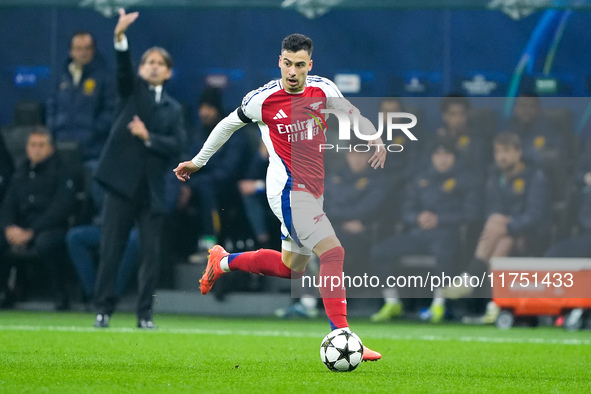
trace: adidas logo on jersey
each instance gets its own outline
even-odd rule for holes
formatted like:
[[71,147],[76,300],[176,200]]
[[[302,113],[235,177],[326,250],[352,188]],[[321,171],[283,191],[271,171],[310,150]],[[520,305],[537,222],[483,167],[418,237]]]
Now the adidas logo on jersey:
[[278,113],[275,115],[273,119],[275,120],[287,118],[287,116],[283,110],[281,108]]

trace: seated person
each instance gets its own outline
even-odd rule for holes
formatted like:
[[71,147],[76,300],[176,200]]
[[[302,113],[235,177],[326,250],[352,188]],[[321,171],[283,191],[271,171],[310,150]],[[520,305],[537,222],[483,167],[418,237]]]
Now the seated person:
[[[477,129],[471,127],[468,120],[468,115],[470,108],[470,101],[466,97],[455,94],[451,94],[441,99],[440,108],[442,121],[442,125],[430,139],[436,139],[440,137],[447,137],[452,138],[455,142],[455,146],[458,153],[458,162],[463,166],[472,170],[479,179],[484,179],[487,168],[491,161],[491,152],[485,138],[479,134]],[[430,156],[423,157],[424,168],[430,167]]]
[[[229,190],[235,190],[237,181],[241,177],[244,170],[248,142],[245,133],[234,133],[229,139],[210,160],[208,165],[196,174],[185,184],[181,184],[179,199],[177,206],[180,210],[196,211],[200,236],[197,251],[206,251],[218,243],[217,236],[220,230],[219,217],[219,204],[221,197],[225,197]],[[220,90],[213,88],[208,88],[202,94],[199,100],[199,116],[202,127],[197,131],[195,139],[187,152],[198,152],[207,138],[216,125],[225,116]]]
[[[549,198],[546,179],[543,172],[530,164],[524,163],[519,136],[513,133],[501,133],[494,138],[494,148],[495,166],[491,171],[487,181],[486,192],[486,206],[487,218],[476,248],[474,256],[466,271],[467,275],[482,277],[489,269],[489,262],[492,257],[504,257],[512,255],[525,255],[531,252],[534,240],[541,241],[547,235],[549,222],[548,207]],[[475,289],[468,286],[450,287],[443,288],[443,293],[446,298],[454,299],[470,295]],[[499,310],[494,305],[487,306],[487,313],[483,318],[482,323],[494,323]],[[488,291],[482,295],[490,299],[490,285],[485,285],[481,288]]]
[[[403,151],[391,154],[391,159],[386,161],[384,171],[388,177],[389,211],[381,213],[380,222],[386,233],[391,233],[390,225],[399,221],[401,213],[400,209],[404,195],[405,188],[408,183],[416,174],[420,167],[420,161],[424,153],[423,138],[420,134],[417,141],[412,141],[400,130],[394,130],[392,143],[403,146]],[[401,99],[397,97],[389,97],[381,99],[379,110],[383,115],[384,131],[387,123],[386,117],[389,113],[406,112]],[[408,119],[398,119],[394,118],[391,123],[400,124],[408,123]]]
[[591,143],[587,143],[585,150],[581,156],[575,176],[575,180],[578,188],[578,222],[581,232],[579,236],[565,239],[552,246],[545,254],[545,257],[558,257],[587,258],[591,257]]
[[258,151],[251,157],[251,161],[244,179],[240,180],[238,184],[245,210],[249,223],[254,233],[259,247],[264,248],[269,248],[270,236],[267,221],[268,215],[273,213],[268,207],[266,196],[266,172],[269,162],[269,155],[264,144],[261,143]]
[[6,194],[12,175],[14,171],[14,164],[11,156],[6,147],[4,140],[0,134],[0,206],[1,206],[3,199]]
[[[413,254],[427,254],[435,256],[439,271],[448,274],[454,271],[453,262],[457,253],[460,224],[472,222],[478,219],[480,212],[480,191],[479,183],[472,174],[465,170],[457,161],[455,141],[447,136],[434,141],[431,151],[431,168],[415,178],[409,188],[403,204],[403,220],[410,229],[402,234],[394,235],[385,239],[371,249],[371,263],[383,281],[390,273],[391,265],[400,257]],[[370,317],[373,322],[382,322],[402,314],[402,307],[397,290],[393,287],[383,290],[385,303],[379,312]],[[436,289],[430,309],[430,320],[435,323],[440,322],[444,315],[444,299],[440,289]]]
[[[412,179],[416,173],[418,162],[422,153],[422,143],[423,139],[420,134],[417,141],[411,141],[400,129],[394,130],[392,143],[403,146],[403,151],[392,156],[392,160],[388,160],[385,165],[385,170],[391,180],[398,185],[402,186],[408,181]],[[384,130],[386,130],[387,121],[386,117],[389,113],[406,112],[401,98],[395,97],[389,97],[381,99],[379,110],[383,115],[383,120]],[[391,123],[398,124],[408,123],[408,119],[399,119],[394,118]]]
[[66,258],[65,237],[68,226],[68,221],[75,205],[75,190],[73,180],[61,164],[55,153],[51,133],[44,127],[37,127],[28,138],[26,149],[27,159],[16,171],[0,211],[0,293],[4,293],[0,299],[9,300],[7,282],[11,262],[5,257],[10,248],[15,252],[32,249],[36,250],[50,280],[56,303],[56,309],[61,310],[69,308],[64,279],[64,265]]
[[106,142],[114,118],[117,99],[113,74],[106,66],[101,55],[97,53],[95,39],[89,31],[78,31],[72,35],[69,44],[69,55],[64,64],[58,71],[57,82],[53,93],[47,104],[47,123],[51,130],[56,141],[73,141],[78,143],[83,162],[92,169],[96,169],[96,163]]
[[566,153],[566,143],[562,137],[552,126],[549,120],[543,116],[542,109],[539,97],[533,94],[522,94],[516,100],[513,115],[506,130],[516,134],[520,137],[523,155],[523,161],[541,167],[543,166],[544,152],[551,150],[555,150],[563,160],[570,158]]
[[[96,213],[93,219],[93,223],[80,225],[74,227],[69,230],[66,236],[66,241],[70,259],[73,264],[81,283],[83,289],[85,302],[90,302],[94,295],[94,288],[96,280],[96,274],[99,261],[98,257],[101,234],[101,214],[98,207],[102,206],[102,201],[90,201]],[[130,233],[117,277],[116,285],[117,295],[120,297],[124,295],[129,280],[135,273],[138,250],[138,239],[137,230],[134,228]]]

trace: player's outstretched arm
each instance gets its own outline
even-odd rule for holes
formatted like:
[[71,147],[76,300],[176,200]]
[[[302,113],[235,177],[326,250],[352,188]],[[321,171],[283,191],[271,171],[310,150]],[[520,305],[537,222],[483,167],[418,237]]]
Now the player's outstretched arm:
[[185,182],[186,180],[190,179],[190,174],[194,173],[200,169],[201,168],[197,166],[191,161],[185,161],[178,164],[178,165],[173,171],[178,179],[181,181]]

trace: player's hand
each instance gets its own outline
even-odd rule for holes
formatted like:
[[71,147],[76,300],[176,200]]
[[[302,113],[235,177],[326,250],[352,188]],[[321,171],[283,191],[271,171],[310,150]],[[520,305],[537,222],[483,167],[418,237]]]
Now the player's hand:
[[178,164],[178,165],[173,171],[178,179],[181,181],[185,182],[186,180],[190,179],[190,174],[195,172],[199,170],[200,168],[195,165],[192,161],[186,161]]
[[376,150],[368,161],[373,169],[384,168],[386,157],[387,150],[381,138],[376,138],[378,139],[368,141],[368,146],[375,146]]
[[126,14],[124,9],[120,7],[119,12],[119,19],[114,32],[118,43],[120,41],[124,33],[131,24],[138,18],[139,14],[137,11],[132,13]]

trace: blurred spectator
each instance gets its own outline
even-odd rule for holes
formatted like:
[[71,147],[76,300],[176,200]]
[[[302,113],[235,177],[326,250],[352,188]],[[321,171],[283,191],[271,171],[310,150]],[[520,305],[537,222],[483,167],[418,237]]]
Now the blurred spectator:
[[97,169],[96,178],[106,190],[103,222],[101,232],[100,259],[95,288],[95,297],[97,312],[95,327],[107,328],[118,299],[115,284],[129,234],[136,221],[141,251],[138,272],[137,327],[144,329],[155,329],[152,319],[154,293],[156,289],[160,266],[163,219],[168,209],[166,192],[167,176],[174,167],[173,163],[180,158],[185,141],[182,109],[179,103],[169,95],[163,85],[172,75],[172,58],[164,48],[152,47],[143,53],[137,75],[134,71],[125,31],[138,17],[138,13],[127,14],[120,8],[120,16],[114,32],[117,63],[117,79],[121,105]]
[[578,224],[580,227],[578,236],[563,240],[554,245],[545,253],[545,257],[575,257],[586,258],[591,257],[591,143],[587,143],[583,153],[580,158],[578,167],[575,176],[575,181],[579,192],[577,197],[578,209]]
[[15,173],[7,194],[0,210],[0,290],[3,294],[0,299],[8,300],[12,297],[8,294],[7,280],[12,261],[6,256],[9,249],[16,253],[28,250],[36,251],[50,281],[56,304],[56,309],[63,310],[68,308],[68,298],[65,290],[64,271],[66,256],[65,238],[69,217],[73,212],[75,197],[74,184],[72,179],[60,163],[54,152],[52,137],[49,131],[43,127],[38,127],[28,138],[26,150],[28,160],[20,166]]
[[[499,133],[494,140],[494,154],[496,166],[492,170],[487,181],[486,194],[486,205],[487,219],[479,239],[473,259],[467,269],[466,273],[481,278],[488,268],[490,258],[530,254],[543,243],[548,231],[548,194],[546,178],[543,172],[530,164],[523,163],[520,137],[513,133]],[[472,294],[474,288],[467,286],[446,287],[443,294],[448,298],[459,298]],[[499,308],[489,307],[486,315],[482,318],[482,323],[494,323]]]
[[388,196],[388,180],[383,171],[374,171],[369,164],[369,160],[373,153],[362,141],[356,143],[352,141],[352,145],[359,147],[366,146],[367,152],[362,147],[358,151],[352,150],[346,153],[346,159],[347,165],[337,172],[328,176],[325,185],[325,211],[331,222],[336,234],[347,253],[345,257],[346,261],[357,262],[366,260],[367,245],[371,243],[373,225],[378,218],[382,207]]
[[[192,176],[189,181],[181,186],[178,205],[179,209],[197,212],[197,218],[200,237],[197,247],[197,251],[206,251],[215,245],[220,231],[220,215],[219,210],[221,198],[238,198],[232,205],[240,204],[240,196],[236,189],[236,185],[244,171],[248,144],[248,140],[244,132],[233,134],[230,138],[209,161],[207,166]],[[195,139],[187,152],[199,151],[211,132],[217,124],[225,115],[222,103],[221,90],[209,87],[200,95],[198,112],[202,127],[197,131]]]
[[[403,185],[408,181],[415,177],[420,157],[423,139],[419,134],[418,141],[412,141],[400,130],[396,130],[391,143],[403,146],[403,151],[395,154],[386,162],[385,169],[392,181],[398,185]],[[386,131],[387,117],[389,113],[395,113],[406,112],[401,98],[395,97],[388,97],[381,100],[379,110],[383,115],[384,132]],[[408,123],[408,119],[400,119],[394,118],[391,123],[400,124]]]
[[[386,233],[391,233],[393,229],[392,223],[398,223],[401,213],[400,211],[405,188],[408,182],[417,175],[417,173],[421,167],[420,163],[423,147],[424,138],[419,135],[417,141],[411,141],[402,131],[397,130],[393,136],[393,144],[401,145],[404,149],[400,152],[394,153],[390,155],[390,159],[386,161],[385,170],[389,180],[387,186],[389,198],[388,204],[382,211],[380,219],[381,225],[386,231]],[[379,110],[383,115],[383,120],[384,130],[386,130],[387,120],[388,113],[405,112],[406,110],[403,105],[401,98],[395,97],[389,97],[381,99]],[[406,124],[409,119],[399,119],[393,118],[392,123]]]
[[247,218],[258,243],[258,247],[265,248],[269,248],[270,236],[267,222],[267,218],[272,212],[268,206],[266,195],[266,173],[269,162],[269,155],[264,144],[261,142],[259,150],[252,155],[250,164],[244,178],[237,183],[241,194]]
[[522,94],[516,100],[513,115],[509,122],[508,131],[516,134],[520,137],[523,155],[523,161],[533,164],[539,167],[543,167],[546,152],[554,151],[561,157],[559,161],[570,160],[566,152],[566,143],[563,138],[552,126],[549,120],[544,117],[539,97],[533,94]]
[[[30,133],[39,126],[44,125],[44,105],[38,101],[20,100],[15,104],[13,122],[6,126],[0,128],[0,133],[8,155],[12,158],[12,162],[15,168],[24,163],[27,159],[26,150],[27,140]],[[3,156],[0,160],[6,160],[6,156]]]
[[491,160],[491,150],[486,142],[486,138],[478,133],[477,125],[472,129],[469,124],[468,119],[468,114],[471,105],[469,99],[463,96],[454,94],[451,94],[441,99],[440,108],[443,125],[436,132],[433,138],[444,137],[449,137],[454,139],[458,156],[458,160],[459,164],[471,169],[475,175],[483,179],[486,174],[487,168]]
[[117,98],[112,74],[107,68],[101,56],[96,53],[95,41],[91,33],[84,31],[73,33],[70,41],[69,56],[58,78],[58,83],[55,91],[47,103],[47,125],[51,130],[56,141],[77,141],[84,163],[93,162],[92,169],[96,168],[96,163],[107,139],[114,115]]
[[69,50],[69,56],[57,78],[57,85],[47,104],[47,124],[54,136],[55,142],[75,142],[78,146],[79,152],[86,171],[81,170],[73,175],[78,189],[87,189],[88,195],[97,200],[103,198],[103,189],[95,182],[86,182],[96,170],[99,157],[106,142],[114,116],[117,97],[112,73],[106,66],[101,55],[96,52],[96,43],[91,33],[86,31],[78,31],[71,36]]
[[2,135],[0,133],[0,207],[8,188],[14,169],[14,164],[11,156],[4,142]]
[[[454,269],[454,260],[458,254],[459,234],[460,225],[477,221],[480,215],[480,185],[473,175],[464,170],[457,164],[455,139],[447,137],[441,137],[433,142],[431,149],[431,168],[414,179],[403,202],[403,219],[409,230],[402,234],[391,236],[372,248],[371,253],[372,264],[384,279],[388,274],[391,263],[403,256],[414,254],[427,254],[435,256],[439,272],[450,274]],[[371,316],[371,320],[375,322],[386,321],[403,313],[397,289],[391,288],[383,291],[385,303],[379,312]],[[440,322],[444,315],[445,309],[443,296],[439,288],[435,291],[430,311],[431,322]]]

